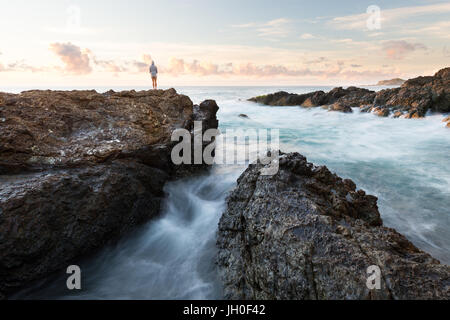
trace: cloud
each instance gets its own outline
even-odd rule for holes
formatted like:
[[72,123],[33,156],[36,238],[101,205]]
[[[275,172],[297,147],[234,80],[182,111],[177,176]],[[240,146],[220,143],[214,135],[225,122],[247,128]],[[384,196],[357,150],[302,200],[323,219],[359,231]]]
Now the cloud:
[[[406,20],[416,16],[424,15],[439,14],[450,12],[450,3],[440,3],[428,5],[404,7],[392,9],[381,9],[381,23],[382,28],[386,24],[401,20]],[[355,29],[367,30],[367,21],[371,15],[367,13],[358,14],[338,17],[333,18],[329,23],[335,28],[342,29],[357,30]]]
[[412,28],[408,29],[405,33],[418,35],[422,37],[435,37],[445,39],[450,39],[450,21],[437,21],[439,22],[431,23],[421,28]]
[[136,60],[130,62],[129,64],[131,64],[134,68],[136,72],[148,72],[149,65],[150,65],[153,60],[150,54],[143,54],[140,61],[136,61]]
[[162,72],[174,76],[193,75],[202,77],[207,76],[238,77],[263,79],[263,78],[286,77],[309,77],[321,79],[328,79],[332,78],[345,79],[364,79],[368,77],[376,78],[394,76],[393,72],[389,72],[385,70],[365,70],[361,69],[357,71],[353,68],[362,68],[362,65],[353,64],[346,69],[344,61],[338,60],[333,62],[324,57],[320,57],[314,61],[306,61],[309,62],[319,63],[329,61],[319,68],[313,68],[298,66],[287,66],[279,64],[264,64],[260,65],[251,63],[232,64],[234,63],[217,64],[195,60],[189,62],[181,58],[171,58],[167,67],[161,68]]
[[0,63],[0,72],[33,72],[31,73],[44,72],[51,71],[55,68],[49,67],[37,67],[27,64],[24,60],[20,60],[3,65],[4,64]]
[[264,23],[254,23],[254,22],[242,24],[232,25],[232,27],[237,28],[251,29],[255,31],[260,37],[269,38],[274,38],[285,37],[289,35],[290,31],[290,25],[292,21],[286,18],[281,18],[277,19],[271,20]]
[[161,70],[175,76],[187,74],[199,76],[220,75],[225,75],[229,73],[229,64],[222,66],[209,62],[199,62],[198,60],[194,60],[191,62],[187,62],[183,59],[175,58],[170,58],[168,66]]
[[318,57],[317,59],[309,60],[308,60],[303,63],[308,65],[311,64],[318,64],[324,62],[328,60],[326,57]]
[[50,44],[50,50],[58,56],[64,64],[64,69],[66,72],[78,75],[83,75],[91,73],[92,69],[90,65],[90,61],[89,54],[92,53],[88,50],[81,50],[79,46],[74,45],[70,43],[54,43]]
[[232,26],[232,27],[237,28],[249,28],[257,26],[257,24],[252,22],[252,23],[239,24],[233,25]]
[[300,38],[306,40],[310,39],[314,39],[317,38],[313,35],[309,33],[305,33],[301,35]]
[[[243,79],[268,80],[273,78],[304,82],[316,79],[349,79],[354,80],[366,77],[393,77],[397,76],[394,71],[381,68],[382,71],[374,70],[375,66],[369,67],[354,59],[343,60],[343,56],[337,56],[329,51],[324,52],[318,51],[316,55],[304,56],[299,51],[268,47],[230,46],[215,46],[208,48],[187,47],[183,46],[181,50],[158,50],[158,46],[153,44],[151,53],[155,52],[162,56],[164,52],[173,51],[173,56],[167,61],[156,61],[161,74],[168,78],[182,76],[202,78],[212,77],[211,81],[218,79]],[[65,44],[56,43],[49,46],[64,63],[64,67],[50,66],[46,69],[29,66],[23,61],[7,64],[3,61],[0,70],[4,71],[19,70],[27,70],[33,72],[44,70],[55,72],[69,72],[79,74],[87,74],[101,72],[105,72],[126,77],[136,75],[141,78],[148,73],[148,68],[153,58],[150,54],[146,53],[137,59],[127,58],[123,59],[101,56],[97,56],[88,49],[83,49],[71,43]],[[205,50],[209,52],[207,60],[202,59]],[[377,51],[382,49],[378,41],[375,46]],[[415,51],[420,48],[420,44],[414,44]],[[184,56],[182,52],[189,52]],[[264,55],[260,56],[263,50]],[[385,43],[388,48],[389,43]]]
[[402,40],[394,40],[388,41],[383,43],[382,48],[388,59],[400,60],[404,58],[409,54],[417,50],[426,50],[427,48],[426,46],[420,43],[412,43]]
[[111,72],[117,74],[121,72],[125,72],[129,70],[128,69],[127,67],[118,63],[113,60],[99,60],[94,57],[93,59],[93,63],[97,66],[101,68],[103,70],[107,72]]
[[290,20],[285,18],[279,18],[281,19],[277,19],[269,21],[261,26],[262,27],[257,28],[258,33],[259,31],[259,36],[264,37],[274,37],[272,36],[280,37],[284,37],[288,35],[289,31],[288,24],[289,26]]
[[107,72],[113,73],[117,76],[121,73],[136,73],[147,72],[152,60],[151,55],[147,54],[143,54],[140,60],[117,61],[110,59],[107,60],[98,58],[90,49],[86,49],[82,50],[77,46],[70,43],[60,44],[62,43],[54,43],[50,45],[50,50],[56,54],[64,63],[64,71],[70,73],[78,75],[84,75],[92,73],[94,70],[94,66],[96,71]]

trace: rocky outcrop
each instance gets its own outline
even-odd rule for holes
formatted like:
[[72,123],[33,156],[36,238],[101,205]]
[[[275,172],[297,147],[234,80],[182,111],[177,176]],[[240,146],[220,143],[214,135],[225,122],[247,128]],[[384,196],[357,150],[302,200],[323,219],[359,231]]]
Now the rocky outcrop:
[[386,89],[376,92],[360,88],[350,87],[346,89],[340,88],[336,88],[327,93],[319,91],[303,94],[292,94],[285,92],[280,92],[248,99],[251,101],[274,106],[297,106],[310,107],[325,106],[331,111],[340,111],[349,112],[349,108],[359,107],[362,112],[372,112],[380,116],[385,117],[392,114],[396,117],[415,118],[420,118],[425,116],[428,111],[434,112],[445,113],[450,112],[450,68],[445,68],[436,73],[434,76],[420,77],[408,80],[399,88]]
[[447,123],[446,124],[446,126],[450,128],[450,116],[445,118],[444,117],[443,122]]
[[195,107],[187,96],[177,94],[173,88],[169,90],[109,92],[102,94],[92,91],[28,91],[17,95],[0,93],[0,297],[29,284],[34,280],[42,278],[118,238],[136,226],[158,215],[164,194],[163,187],[166,181],[178,174],[178,168],[172,164],[170,157],[172,147],[171,136],[173,130],[180,128],[193,130],[193,121],[202,121],[204,130],[218,127],[216,115],[218,107],[211,99]]
[[293,94],[282,91],[276,93],[249,99],[251,101],[273,106],[297,106],[308,107],[326,106],[331,111],[335,111],[352,112],[350,108],[369,104],[372,102],[375,96],[375,92],[365,89],[350,87],[344,90],[341,86],[326,93],[323,91],[319,91],[303,94]]
[[[392,229],[383,226],[377,206],[377,198],[357,189],[351,180],[342,179],[323,166],[314,166],[298,153],[280,155],[278,174],[271,176],[260,175],[263,164],[252,164],[240,177],[236,188],[227,199],[227,210],[220,219],[217,245],[219,249],[217,261],[224,286],[225,298],[232,299],[450,299],[450,267],[439,262],[417,248],[403,236]],[[367,269],[371,266],[378,266],[381,270],[381,289],[370,289],[367,285],[368,276]]]
[[375,85],[380,86],[400,86],[407,80],[404,80],[400,78],[396,78],[388,80],[382,80],[380,81]]
[[383,90],[378,92],[373,103],[374,108],[381,108],[389,111],[389,113],[398,111],[403,113],[406,118],[417,118],[424,117],[428,111],[444,113],[445,112],[450,112],[450,67],[439,71],[434,76],[420,77],[408,80],[399,88],[389,89]]

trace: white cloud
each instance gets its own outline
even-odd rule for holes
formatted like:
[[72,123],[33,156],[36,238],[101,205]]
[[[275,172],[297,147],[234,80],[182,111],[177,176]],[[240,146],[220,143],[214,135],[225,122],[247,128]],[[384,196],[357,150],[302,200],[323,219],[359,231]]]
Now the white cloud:
[[421,28],[409,28],[407,31],[408,34],[412,34],[416,35],[434,37],[445,39],[450,39],[450,21],[440,21],[428,25]]
[[286,18],[281,18],[277,19],[271,20],[264,23],[256,23],[252,22],[243,24],[231,25],[235,28],[240,28],[249,29],[257,33],[258,36],[266,38],[272,38],[287,37],[290,32],[290,25],[292,21]]
[[301,35],[300,38],[305,40],[317,38],[315,36],[309,33],[305,33]]
[[[381,27],[388,23],[390,23],[401,20],[405,20],[417,16],[443,13],[450,12],[450,3],[439,3],[430,5],[405,7],[383,10],[381,7]],[[350,30],[355,29],[366,30],[367,28],[366,24],[367,20],[371,15],[367,13],[362,13],[360,14],[336,17],[329,22],[334,27],[340,29],[348,29]]]

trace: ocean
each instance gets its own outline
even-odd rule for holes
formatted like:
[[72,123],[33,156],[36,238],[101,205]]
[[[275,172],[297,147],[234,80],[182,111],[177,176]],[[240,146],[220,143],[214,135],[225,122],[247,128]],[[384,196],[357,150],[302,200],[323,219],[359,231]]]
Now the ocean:
[[[246,100],[251,97],[282,90],[297,93],[332,89],[331,87],[178,87],[177,91],[190,97],[195,104],[207,99],[215,99],[220,108],[218,116],[222,133],[229,129],[280,129],[280,149],[284,152],[297,151],[317,165],[324,165],[343,178],[351,178],[360,189],[378,197],[379,210],[385,225],[396,229],[417,246],[446,264],[450,264],[450,132],[442,122],[443,115],[431,114],[423,119],[404,119],[382,118],[355,110],[350,114],[326,111],[320,108],[282,107],[261,106]],[[236,180],[246,167],[245,162],[231,165],[215,165],[203,175],[167,184],[164,210],[160,218],[150,222],[112,246],[106,248],[96,255],[80,262],[83,274],[83,290],[69,295],[65,289],[66,274],[45,280],[34,287],[18,294],[15,298],[70,299],[217,299],[222,297],[215,267],[217,225],[225,206],[226,197],[236,184]],[[0,88],[1,91],[18,92],[24,88]],[[98,87],[99,92],[111,89]],[[383,87],[368,87],[374,91]],[[111,88],[117,91],[130,88]],[[248,118],[238,117],[244,113]],[[139,90],[149,88],[133,88]]]

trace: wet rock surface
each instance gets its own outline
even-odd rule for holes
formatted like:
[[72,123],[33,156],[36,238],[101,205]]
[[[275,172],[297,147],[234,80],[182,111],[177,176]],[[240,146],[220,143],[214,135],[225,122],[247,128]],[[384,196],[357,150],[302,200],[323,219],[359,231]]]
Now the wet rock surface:
[[[280,171],[275,176],[261,176],[260,171],[264,166],[260,164],[253,164],[239,177],[237,186],[227,199],[227,209],[220,220],[217,244],[219,250],[217,260],[226,298],[231,299],[450,299],[450,268],[420,250],[404,237],[393,229],[383,226],[377,206],[377,198],[357,189],[352,180],[342,179],[323,166],[317,168],[298,153],[280,155]],[[381,290],[370,290],[366,284],[368,276],[367,268],[374,265],[381,269]]]
[[303,94],[295,94],[284,92],[280,92],[248,99],[251,101],[273,106],[295,106],[310,107],[325,106],[331,111],[338,111],[349,112],[349,108],[359,107],[362,112],[372,112],[379,116],[385,117],[395,113],[395,117],[416,118],[420,118],[425,116],[427,112],[432,112],[445,113],[450,112],[450,68],[444,68],[432,76],[412,78],[403,83],[401,87],[382,90],[378,92],[360,88],[352,87],[346,89],[340,88],[335,88],[327,93],[319,91]]
[[[177,94],[174,88],[170,90],[109,92],[102,94],[92,91],[28,91],[18,95],[0,93],[0,118],[6,119],[0,123],[0,172],[4,174],[30,170],[38,170],[57,167],[71,167],[101,163],[114,158],[136,158],[145,163],[155,165],[155,149],[166,146],[170,140],[171,132],[176,128],[187,128],[191,125],[193,113],[193,104],[187,96]],[[160,165],[164,165],[167,161],[163,161]]]
[[205,129],[218,127],[216,115],[218,108],[214,101],[208,100],[195,107],[189,97],[179,94],[173,89],[167,90],[108,92],[101,94],[94,91],[29,91],[18,94],[0,93],[0,185],[0,296],[5,296],[68,265],[77,259],[93,252],[159,214],[161,202],[164,196],[163,188],[166,181],[190,172],[182,170],[172,164],[170,157],[172,145],[171,136],[174,129],[186,129],[192,132],[194,121],[201,121]]
[[443,119],[444,124],[445,122],[446,124],[446,126],[450,128],[450,116]]
[[365,89],[350,87],[344,90],[341,86],[326,93],[323,91],[319,91],[303,94],[293,94],[282,91],[276,93],[249,99],[251,101],[273,106],[300,106],[305,107],[330,106],[329,111],[340,111],[349,112],[348,109],[352,107],[358,107],[372,102],[375,96],[375,92]]

